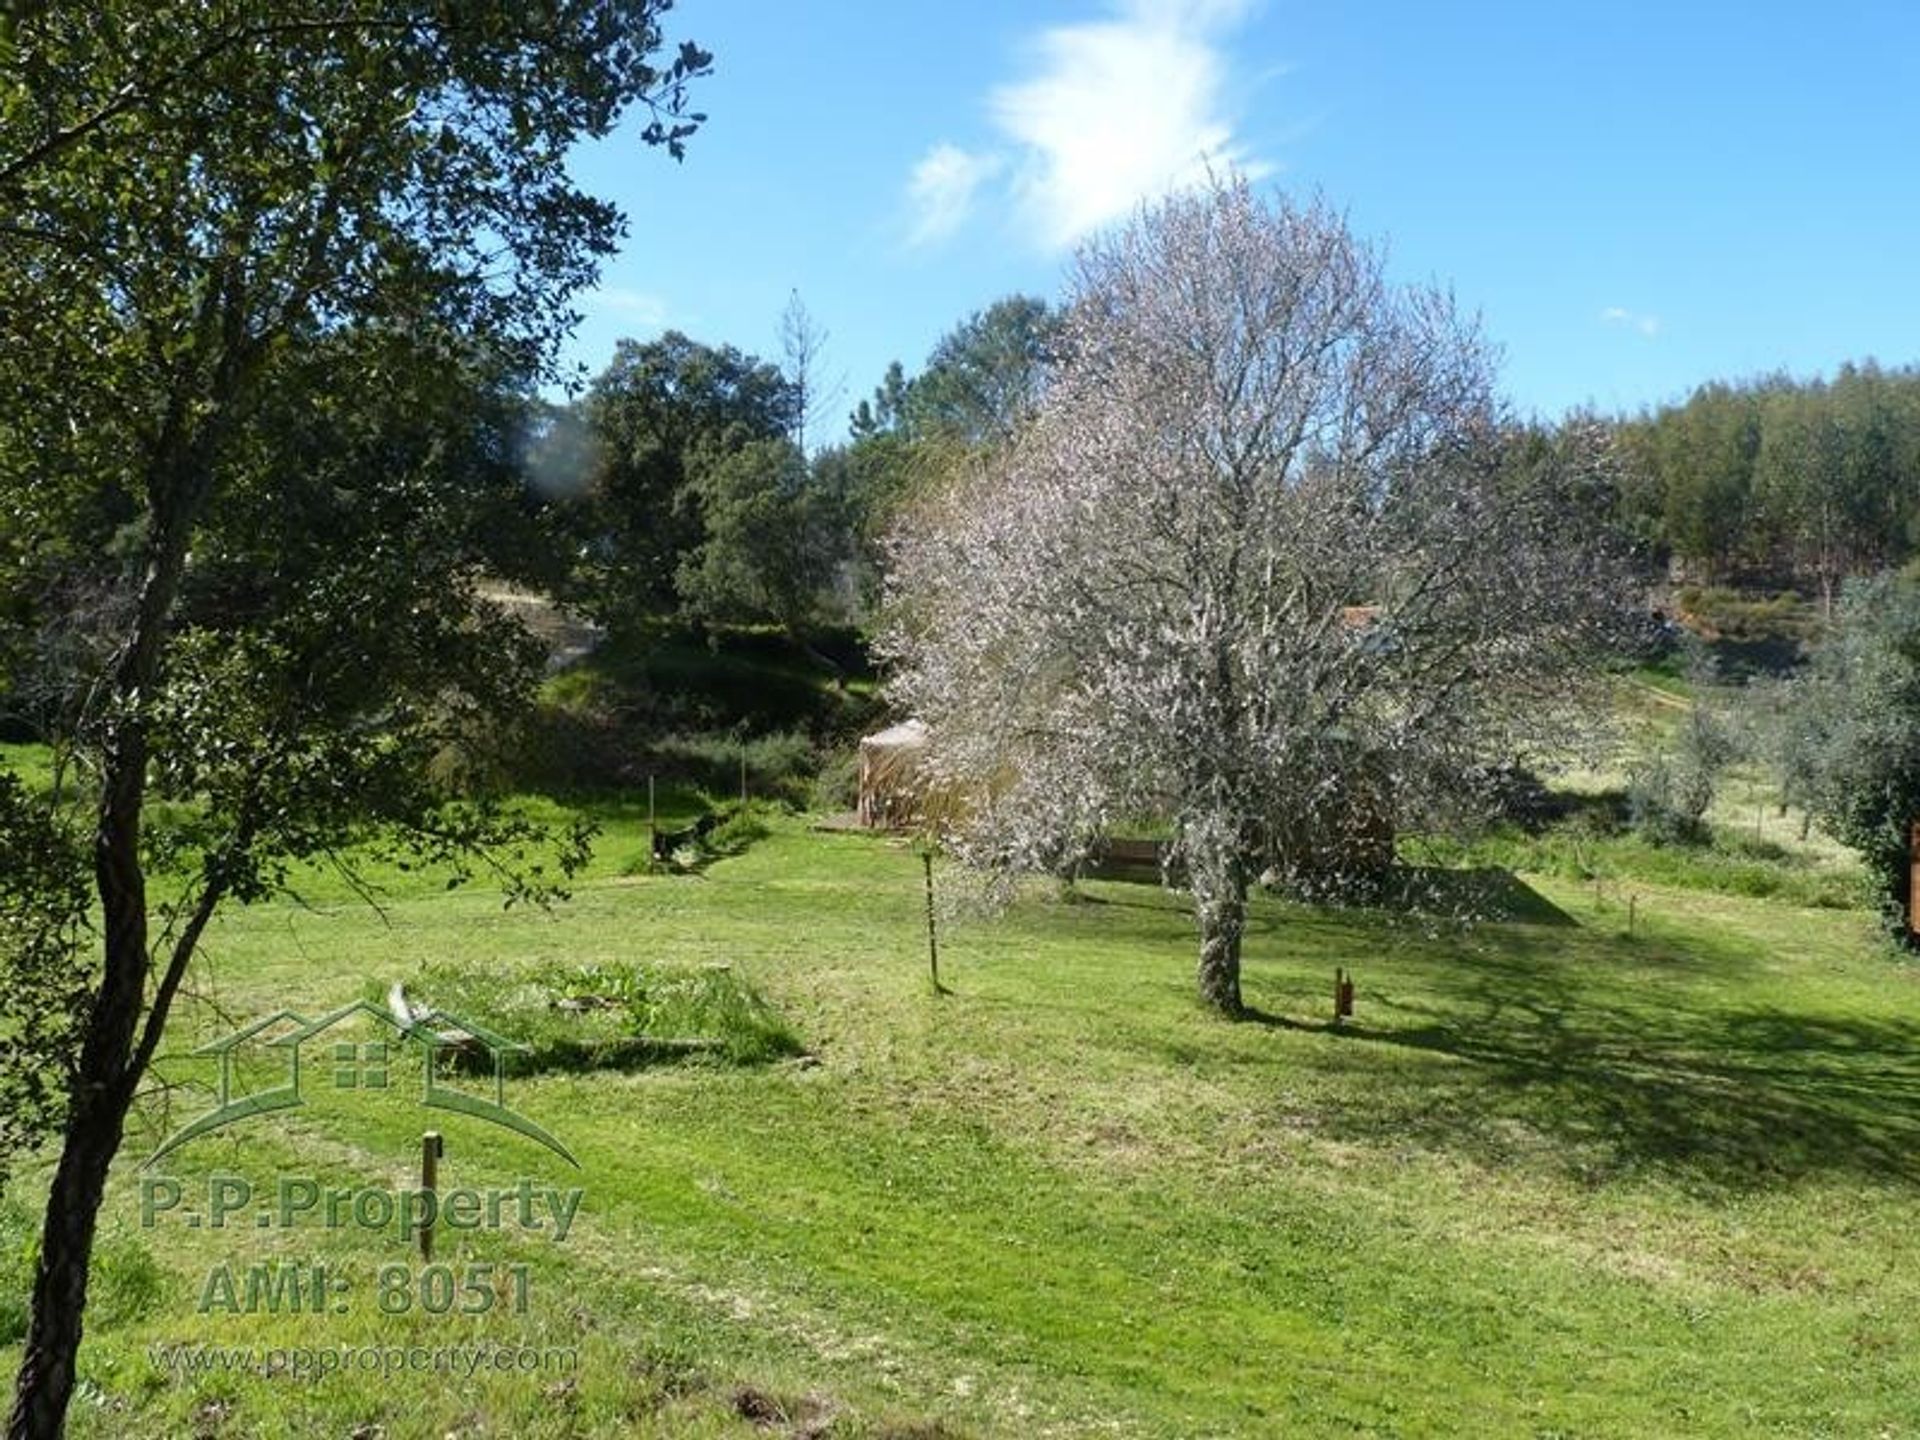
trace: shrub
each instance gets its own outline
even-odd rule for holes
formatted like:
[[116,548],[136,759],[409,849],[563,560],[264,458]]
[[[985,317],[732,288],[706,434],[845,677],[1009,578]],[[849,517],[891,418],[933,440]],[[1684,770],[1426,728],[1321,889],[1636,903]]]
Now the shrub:
[[1782,640],[1804,640],[1813,637],[1820,628],[1817,610],[1811,602],[1792,590],[1768,594],[1715,586],[1686,586],[1677,592],[1676,599],[1682,612],[1704,630],[1729,639],[1747,641]]
[[1912,909],[1909,827],[1920,813],[1920,584],[1887,575],[1847,585],[1839,624],[1832,639],[1815,654],[1813,668],[1795,685],[1787,721],[1797,732],[1791,748],[1798,790],[1831,834],[1860,852],[1877,884],[1888,933],[1909,947],[1920,948],[1910,924]]
[[1718,668],[1703,643],[1690,637],[1683,649],[1686,683],[1694,698],[1667,754],[1655,755],[1641,764],[1630,776],[1628,794],[1630,821],[1635,829],[1657,844],[1701,844],[1710,837],[1705,818],[1720,779],[1740,753],[1735,734],[1712,701]]
[[787,731],[746,738],[731,734],[673,734],[654,741],[646,747],[647,763],[655,773],[686,781],[718,795],[739,795],[743,768],[749,797],[770,798],[799,808],[810,798],[812,778],[821,760],[813,742],[804,733]]
[[860,759],[857,750],[847,749],[835,752],[822,763],[814,778],[809,808],[817,812],[833,814],[854,810],[858,803]]
[[1702,844],[1710,837],[1704,817],[1713,795],[1711,780],[1697,769],[1676,765],[1663,756],[1655,756],[1641,763],[1630,773],[1627,794],[1630,826],[1638,833],[1656,845]]

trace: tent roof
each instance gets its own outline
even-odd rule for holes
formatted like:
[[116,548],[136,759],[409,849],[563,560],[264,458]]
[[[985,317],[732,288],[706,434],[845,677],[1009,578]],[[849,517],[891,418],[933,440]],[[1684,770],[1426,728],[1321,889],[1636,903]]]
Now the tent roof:
[[883,749],[902,748],[915,748],[926,745],[928,738],[928,727],[919,719],[909,719],[861,739],[860,744],[862,748],[870,747]]

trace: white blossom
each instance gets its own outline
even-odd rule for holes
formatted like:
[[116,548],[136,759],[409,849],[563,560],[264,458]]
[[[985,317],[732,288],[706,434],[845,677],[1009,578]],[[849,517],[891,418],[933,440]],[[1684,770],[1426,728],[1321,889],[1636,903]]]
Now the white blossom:
[[1204,191],[1170,198],[1079,253],[1059,369],[1028,428],[908,515],[894,537],[883,655],[892,663],[891,698],[932,727],[931,767],[966,804],[951,817],[949,842],[964,859],[1006,871],[1064,869],[1119,823],[1149,818],[1169,823],[1201,933],[1200,990],[1221,1009],[1239,1010],[1239,943],[1249,885],[1272,864],[1302,863],[1337,878],[1348,867],[1355,814],[1388,805],[1402,825],[1450,824],[1473,810],[1485,778],[1541,731],[1597,649],[1616,637],[1626,589],[1587,496],[1607,475],[1599,449],[1514,463],[1486,342],[1443,291],[1389,285],[1380,258],[1323,205],[1263,199],[1243,180],[1220,180]]

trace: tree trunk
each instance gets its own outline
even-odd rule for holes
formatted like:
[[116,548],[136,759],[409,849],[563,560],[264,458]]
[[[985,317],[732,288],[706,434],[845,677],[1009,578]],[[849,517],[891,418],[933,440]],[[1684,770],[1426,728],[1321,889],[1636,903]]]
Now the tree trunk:
[[1248,866],[1238,854],[1191,857],[1189,861],[1200,945],[1197,977],[1201,1000],[1225,1015],[1238,1016],[1243,1010],[1240,983],[1240,966],[1248,887]]
[[15,1403],[8,1429],[9,1440],[58,1440],[76,1381],[76,1364],[88,1287],[90,1254],[109,1169],[121,1140],[128,1105],[117,1090],[95,1092],[90,1103],[77,1104],[68,1127],[43,1224],[41,1253],[32,1294],[32,1320],[16,1384]]
[[[137,848],[148,750],[139,720],[127,719],[109,747],[95,851],[96,884],[102,900],[105,955],[100,988],[89,1016],[58,1167],[47,1203],[28,1334],[9,1424],[9,1440],[52,1440],[61,1433],[75,1379],[92,1243],[108,1174],[139,1079],[133,1059],[148,970],[146,897]],[[137,664],[137,648],[129,657],[129,671]]]
[[9,1440],[53,1440],[61,1434],[75,1379],[92,1244],[108,1175],[147,1056],[136,1044],[149,972],[147,901],[139,848],[149,750],[141,708],[158,677],[161,648],[184,562],[186,522],[157,525],[159,532],[131,634],[115,666],[112,693],[118,712],[105,745],[100,807],[94,841],[94,879],[102,903],[103,963],[99,989],[88,1014],[60,1157],[46,1209],[28,1333],[8,1428]]

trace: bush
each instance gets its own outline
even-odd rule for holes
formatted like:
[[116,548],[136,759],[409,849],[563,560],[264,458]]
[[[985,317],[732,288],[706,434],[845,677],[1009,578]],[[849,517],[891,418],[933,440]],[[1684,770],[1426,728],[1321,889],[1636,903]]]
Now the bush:
[[814,778],[809,808],[816,812],[834,814],[855,810],[858,803],[860,761],[857,749],[836,751],[821,764]]
[[1891,574],[1847,585],[1837,632],[1815,655],[1812,669],[1794,686],[1786,722],[1796,732],[1789,749],[1795,788],[1830,833],[1860,852],[1877,884],[1883,918],[1890,935],[1909,947],[1920,948],[1913,935],[1909,827],[1920,812],[1920,585]]
[[772,833],[760,807],[748,804],[733,806],[721,821],[702,837],[699,843],[707,858],[722,858],[742,853],[754,843]]
[[1693,699],[1667,753],[1653,756],[1631,772],[1628,790],[1630,824],[1652,842],[1698,844],[1710,838],[1705,818],[1722,775],[1738,757],[1740,747],[1736,735],[1713,702],[1718,674],[1715,660],[1701,641],[1689,636],[1683,648],[1685,679]]
[[743,769],[749,798],[774,799],[797,808],[805,805],[811,794],[812,778],[821,763],[815,744],[803,733],[787,731],[746,738],[730,734],[673,734],[654,741],[645,750],[651,772],[686,781],[717,795],[739,795]]
[[1727,587],[1685,586],[1675,596],[1683,615],[1710,635],[1739,641],[1806,640],[1818,633],[1820,624],[1816,606],[1795,591],[1750,592]]
[[1634,830],[1655,845],[1704,844],[1710,834],[1704,817],[1713,795],[1712,780],[1696,768],[1677,765],[1657,755],[1636,767],[1630,774],[1627,791],[1629,822]]

